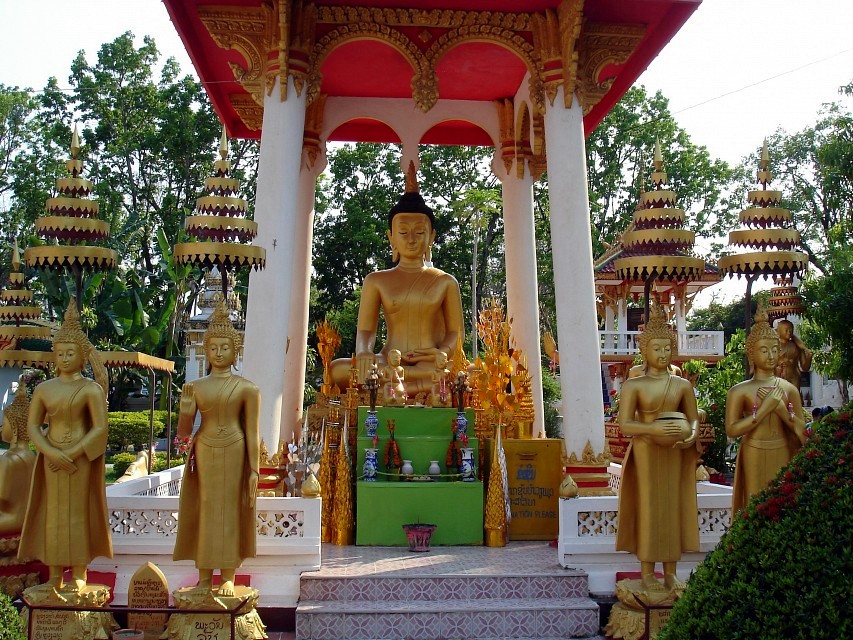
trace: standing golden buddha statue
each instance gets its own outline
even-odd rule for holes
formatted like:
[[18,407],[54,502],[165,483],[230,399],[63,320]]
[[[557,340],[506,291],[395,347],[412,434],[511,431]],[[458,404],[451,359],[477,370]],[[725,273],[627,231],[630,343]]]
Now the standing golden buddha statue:
[[[33,393],[28,416],[28,434],[38,453],[32,479],[31,492],[19,549],[19,559],[36,557],[49,567],[49,585],[57,590],[83,591],[86,586],[88,563],[97,556],[112,557],[112,547],[107,515],[105,488],[105,456],[108,428],[106,396],[107,375],[95,349],[81,329],[75,301],[73,297],[66,311],[63,324],[52,341],[57,377],[39,384]],[[88,360],[97,381],[83,377],[82,372]],[[71,566],[73,584],[64,585],[63,570]],[[41,430],[46,420],[47,430]]]
[[780,357],[780,337],[770,326],[766,310],[760,305],[755,316],[755,321],[746,342],[746,351],[753,377],[734,386],[728,392],[726,406],[726,432],[729,437],[742,438],[738,451],[733,492],[733,515],[743,508],[751,496],[762,490],[793,457],[805,441],[805,427],[799,388],[775,374]]
[[[199,587],[227,597],[235,596],[234,575],[245,558],[256,556],[255,501],[258,481],[260,448],[259,425],[260,392],[252,382],[232,373],[232,367],[242,346],[242,336],[234,329],[224,303],[219,300],[204,337],[204,345],[209,371],[208,375],[183,386],[178,424],[177,441],[188,444],[188,460],[183,478],[180,498],[178,530],[173,560],[193,559],[199,572]],[[190,436],[197,411],[202,415],[200,428],[190,442]],[[212,579],[214,568],[221,571],[221,586],[214,591]]]
[[29,403],[25,383],[21,380],[18,384],[14,400],[4,410],[2,420],[2,439],[10,445],[6,454],[0,457],[0,536],[16,536],[20,534],[23,525],[29,498],[29,489],[36,457],[29,447],[30,440],[27,426]]
[[777,323],[776,330],[780,343],[779,356],[776,368],[777,375],[791,383],[799,393],[800,387],[800,380],[802,373],[810,371],[813,354],[794,332],[794,325],[790,320],[782,319]]
[[[390,269],[371,273],[364,279],[359,307],[356,341],[356,357],[359,374],[359,383],[363,383],[374,360],[381,368],[386,365],[392,349],[400,352],[406,391],[409,396],[430,392],[438,354],[442,352],[452,361],[459,337],[464,337],[464,325],[459,284],[453,276],[431,266],[431,249],[435,239],[434,214],[420,195],[413,162],[407,171],[406,192],[388,214],[389,222],[388,238],[396,266]],[[339,386],[346,387],[351,359],[338,359],[332,365],[332,377]],[[386,341],[379,353],[374,353],[380,310],[386,323]]]
[[[689,381],[671,374],[671,359],[677,352],[677,336],[666,323],[662,309],[656,305],[639,341],[645,367],[644,375],[627,380],[622,387],[618,420],[622,432],[633,437],[624,460],[619,500],[619,520],[616,549],[634,553],[640,559],[642,587],[648,591],[671,590],[684,587],[676,578],[676,565],[683,552],[699,550],[695,472],[698,453],[694,444],[698,434],[699,416],[693,389]],[[664,585],[654,577],[655,562],[663,562]]]

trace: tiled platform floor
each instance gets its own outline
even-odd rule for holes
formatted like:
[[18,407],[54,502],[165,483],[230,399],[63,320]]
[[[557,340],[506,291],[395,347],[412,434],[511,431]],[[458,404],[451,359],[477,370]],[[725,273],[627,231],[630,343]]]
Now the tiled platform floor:
[[520,576],[541,575],[558,575],[565,570],[559,564],[556,550],[548,545],[548,541],[515,541],[502,548],[479,546],[437,546],[424,553],[409,552],[406,547],[384,547],[338,546],[324,543],[322,547],[322,564],[320,571],[310,572],[303,575],[327,577],[338,576],[417,575],[460,575],[465,576],[488,575]]

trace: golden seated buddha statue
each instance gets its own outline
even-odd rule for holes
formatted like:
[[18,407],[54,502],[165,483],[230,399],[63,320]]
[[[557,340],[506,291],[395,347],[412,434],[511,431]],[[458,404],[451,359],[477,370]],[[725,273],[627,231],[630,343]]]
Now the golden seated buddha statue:
[[[392,350],[400,351],[407,396],[430,392],[438,355],[442,352],[451,362],[457,347],[457,341],[464,336],[464,329],[461,298],[458,282],[453,276],[431,266],[431,248],[435,239],[434,214],[421,197],[414,173],[414,165],[410,163],[405,193],[389,213],[389,229],[387,233],[396,267],[369,274],[364,280],[359,308],[356,341],[356,360],[360,383],[364,382],[372,364],[385,368]],[[331,367],[332,380],[340,388],[347,387],[351,360],[344,358],[333,361]],[[374,352],[381,310],[386,324],[386,342],[378,353]]]

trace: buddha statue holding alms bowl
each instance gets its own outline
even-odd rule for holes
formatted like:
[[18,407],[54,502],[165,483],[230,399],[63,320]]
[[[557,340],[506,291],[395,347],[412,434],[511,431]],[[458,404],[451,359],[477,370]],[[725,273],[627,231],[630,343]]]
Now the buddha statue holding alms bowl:
[[[461,298],[458,282],[453,276],[431,266],[431,249],[435,239],[434,214],[421,197],[414,173],[414,165],[410,163],[405,193],[389,213],[389,229],[387,233],[396,267],[370,274],[364,280],[359,308],[356,342],[356,358],[360,383],[364,382],[372,364],[376,362],[381,369],[389,363],[389,354],[394,350],[400,351],[406,392],[410,398],[420,393],[430,393],[438,355],[442,353],[452,362],[457,343],[465,334]],[[342,388],[347,386],[351,359],[334,360],[331,369],[333,381]],[[378,353],[374,352],[381,310],[386,326],[386,342]]]

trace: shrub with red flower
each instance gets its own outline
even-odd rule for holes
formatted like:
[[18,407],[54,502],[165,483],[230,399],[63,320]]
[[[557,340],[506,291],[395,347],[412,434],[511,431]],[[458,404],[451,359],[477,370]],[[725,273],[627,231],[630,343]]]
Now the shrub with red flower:
[[853,527],[853,440],[850,407],[823,418],[814,425],[814,431],[800,452],[766,489],[754,497],[734,522],[715,550],[710,553],[691,578],[684,596],[676,603],[669,622],[658,637],[662,640],[707,638],[822,639],[853,638],[853,616],[847,615],[853,596],[851,532]]

